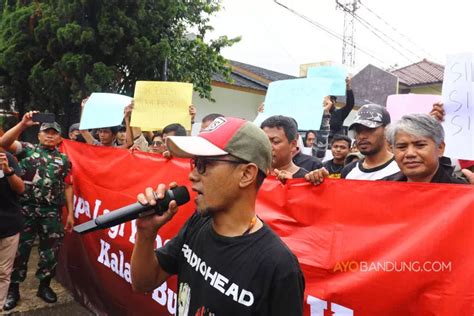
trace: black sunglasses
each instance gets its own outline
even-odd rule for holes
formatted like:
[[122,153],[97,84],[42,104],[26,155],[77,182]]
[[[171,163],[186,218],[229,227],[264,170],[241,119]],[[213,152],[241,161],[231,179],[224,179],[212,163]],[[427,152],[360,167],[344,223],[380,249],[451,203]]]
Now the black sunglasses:
[[202,175],[206,172],[206,165],[212,162],[224,162],[236,164],[244,164],[249,163],[243,160],[237,160],[223,159],[208,157],[195,157],[190,160],[191,169],[192,171],[195,167],[198,173]]

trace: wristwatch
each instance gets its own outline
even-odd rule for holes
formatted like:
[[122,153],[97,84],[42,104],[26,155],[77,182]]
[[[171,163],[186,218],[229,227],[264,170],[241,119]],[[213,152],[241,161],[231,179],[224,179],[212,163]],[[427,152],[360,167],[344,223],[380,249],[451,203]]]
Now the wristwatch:
[[15,172],[12,168],[12,171],[8,173],[4,172],[4,175],[7,177],[11,176],[15,174]]

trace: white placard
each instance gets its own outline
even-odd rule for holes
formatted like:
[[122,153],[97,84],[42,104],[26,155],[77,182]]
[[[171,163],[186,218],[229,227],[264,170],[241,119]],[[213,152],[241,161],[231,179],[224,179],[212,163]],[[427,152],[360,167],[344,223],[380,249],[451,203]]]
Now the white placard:
[[445,67],[442,92],[444,106],[446,113],[444,124],[446,148],[445,155],[452,158],[474,160],[474,74],[473,53],[465,53],[463,54],[449,55]]

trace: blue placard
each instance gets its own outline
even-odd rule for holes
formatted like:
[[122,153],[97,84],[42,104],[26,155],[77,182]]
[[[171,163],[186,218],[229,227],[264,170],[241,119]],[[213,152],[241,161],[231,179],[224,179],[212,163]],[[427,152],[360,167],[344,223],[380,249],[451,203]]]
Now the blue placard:
[[345,80],[347,76],[347,71],[343,67],[339,66],[321,66],[319,67],[309,68],[307,74],[307,78],[324,78],[332,80],[332,83],[329,95],[340,96],[344,96],[346,92],[346,85]]
[[109,93],[92,93],[88,99],[84,107],[80,123],[80,130],[115,126],[122,124],[124,116],[124,108],[131,103],[132,98],[127,96]]
[[316,78],[304,78],[302,79],[294,79],[271,82],[268,88],[265,100],[265,111],[258,117],[260,120],[275,115],[282,115],[292,117],[297,120],[299,130],[319,129],[323,113],[323,101],[325,96],[329,95],[329,91],[332,83],[330,79]]

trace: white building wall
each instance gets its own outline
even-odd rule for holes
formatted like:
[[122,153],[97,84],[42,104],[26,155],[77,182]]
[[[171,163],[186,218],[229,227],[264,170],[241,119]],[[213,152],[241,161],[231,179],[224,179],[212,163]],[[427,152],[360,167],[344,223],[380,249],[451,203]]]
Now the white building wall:
[[200,122],[203,117],[211,113],[219,113],[225,116],[230,116],[242,118],[253,121],[257,114],[257,108],[264,100],[265,96],[248,92],[213,86],[212,92],[212,96],[215,100],[215,102],[211,102],[205,99],[199,97],[198,93],[193,92],[193,103],[197,110],[197,114],[194,122]]
[[353,122],[354,121],[358,111],[358,109],[356,110],[353,109],[349,114],[345,120],[343,124],[345,126],[350,126]]
[[[197,109],[197,115],[195,119],[195,122],[199,123],[204,116],[211,113],[219,113],[228,116],[238,117],[253,121],[257,114],[257,108],[264,101],[265,95],[261,95],[253,93],[219,87],[213,86],[212,96],[217,102],[211,102],[205,99],[200,98],[196,92],[193,92],[193,103]],[[352,110],[344,122],[344,126],[349,126],[354,120],[358,110]]]

